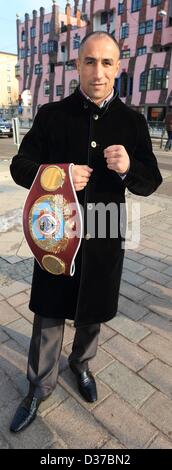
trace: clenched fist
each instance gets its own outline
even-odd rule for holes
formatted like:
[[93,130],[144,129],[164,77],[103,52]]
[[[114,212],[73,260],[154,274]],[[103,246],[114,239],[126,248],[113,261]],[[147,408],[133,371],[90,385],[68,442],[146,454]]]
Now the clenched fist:
[[80,191],[80,190],[84,189],[88,182],[90,177],[93,170],[93,169],[86,165],[73,165],[71,169],[73,182],[74,183],[74,187],[76,191]]
[[124,146],[120,145],[111,145],[104,150],[104,156],[106,160],[108,169],[113,170],[120,174],[124,174],[128,172],[130,165],[130,160],[127,152]]

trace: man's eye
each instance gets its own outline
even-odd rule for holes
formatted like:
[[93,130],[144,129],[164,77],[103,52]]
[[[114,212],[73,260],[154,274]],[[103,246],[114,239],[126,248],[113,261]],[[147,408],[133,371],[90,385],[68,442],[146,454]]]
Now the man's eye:
[[104,61],[104,65],[111,65],[111,62],[109,61]]

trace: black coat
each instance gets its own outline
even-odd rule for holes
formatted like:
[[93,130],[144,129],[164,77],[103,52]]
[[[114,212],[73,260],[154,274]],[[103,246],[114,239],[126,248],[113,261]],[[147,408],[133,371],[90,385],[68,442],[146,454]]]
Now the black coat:
[[[143,196],[147,196],[154,192],[161,183],[162,179],[154,156],[145,118],[122,103],[117,94],[111,100],[104,108],[100,108],[84,97],[77,88],[76,92],[60,102],[55,102],[42,106],[38,112],[31,130],[27,134],[23,140],[18,153],[13,159],[10,167],[12,176],[16,183],[27,188],[31,186],[40,164],[72,162],[76,164],[88,164],[94,170],[85,189],[77,193],[80,204],[104,202],[106,204],[114,201],[119,209],[120,203],[125,201],[125,188],[127,187],[132,193]],[[111,238],[107,232],[106,238],[83,238],[81,247],[76,258],[76,269],[73,277],[55,276],[41,269],[35,260],[30,303],[30,309],[41,316],[74,319],[76,326],[99,322],[105,322],[113,318],[117,312],[119,290],[123,263],[124,250],[121,244],[122,239],[120,233],[117,238]],[[130,169],[124,181],[116,172],[108,169],[103,154],[104,148],[114,144],[119,144],[125,146],[130,158]],[[96,147],[91,146],[92,141],[96,141]]]

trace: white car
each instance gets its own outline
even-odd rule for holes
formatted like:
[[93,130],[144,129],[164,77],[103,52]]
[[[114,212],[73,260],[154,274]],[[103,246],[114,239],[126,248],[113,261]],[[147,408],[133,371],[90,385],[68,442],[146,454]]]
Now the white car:
[[13,131],[11,123],[9,123],[9,122],[2,119],[0,119],[0,137],[5,135],[9,137],[10,139],[13,135]]

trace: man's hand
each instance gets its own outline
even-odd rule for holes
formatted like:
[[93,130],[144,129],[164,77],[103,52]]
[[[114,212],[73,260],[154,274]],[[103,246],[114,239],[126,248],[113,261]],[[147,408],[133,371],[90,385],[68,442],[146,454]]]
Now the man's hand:
[[86,165],[73,165],[71,169],[74,186],[76,191],[80,191],[80,190],[84,189],[88,182],[90,177],[93,170],[93,169]]
[[127,151],[126,151],[124,146],[120,145],[114,145],[107,147],[104,151],[104,156],[106,159],[108,169],[115,171],[120,174],[124,174],[128,172],[130,165],[130,160]]

